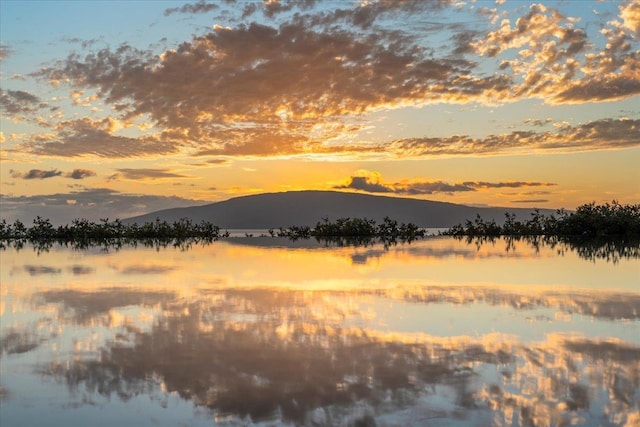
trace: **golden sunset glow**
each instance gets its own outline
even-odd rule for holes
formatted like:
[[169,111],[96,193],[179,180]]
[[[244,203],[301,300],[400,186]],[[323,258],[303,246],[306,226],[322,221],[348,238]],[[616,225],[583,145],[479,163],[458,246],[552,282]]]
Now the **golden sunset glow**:
[[640,7],[637,0],[569,2],[375,0],[366,2],[305,0],[201,2],[193,2],[81,2],[33,2],[3,1],[0,5],[0,140],[2,217],[11,220],[32,215],[67,217],[123,218],[172,207],[210,203],[242,195],[297,190],[335,190],[426,199],[473,205],[572,209],[587,202],[640,203],[639,44]]

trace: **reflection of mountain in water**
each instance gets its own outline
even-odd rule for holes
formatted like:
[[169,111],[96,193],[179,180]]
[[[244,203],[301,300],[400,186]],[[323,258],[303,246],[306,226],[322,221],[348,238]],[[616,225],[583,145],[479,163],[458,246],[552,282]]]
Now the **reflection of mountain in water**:
[[[250,417],[254,420],[279,420],[308,425],[377,425],[435,422],[439,419],[457,419],[461,425],[568,425],[579,420],[585,425],[626,425],[640,412],[640,347],[620,341],[553,335],[538,343],[526,345],[506,336],[456,337],[402,336],[343,326],[347,308],[334,301],[339,292],[259,289],[211,290],[190,299],[170,299],[170,295],[135,295],[111,289],[96,293],[52,292],[39,294],[42,301],[62,304],[64,313],[77,312],[77,322],[85,322],[92,312],[99,318],[111,305],[162,303],[162,311],[148,331],[124,324],[130,340],[109,342],[97,359],[76,358],[42,367],[42,373],[64,379],[71,388],[126,399],[160,389],[175,393],[222,416]],[[607,318],[639,318],[640,296],[627,296],[628,305],[619,305],[619,297],[600,293],[576,295],[544,294],[533,297],[487,289],[435,288],[421,290],[360,291],[429,304],[444,301],[470,303],[482,300],[515,307],[546,306],[570,307]]]

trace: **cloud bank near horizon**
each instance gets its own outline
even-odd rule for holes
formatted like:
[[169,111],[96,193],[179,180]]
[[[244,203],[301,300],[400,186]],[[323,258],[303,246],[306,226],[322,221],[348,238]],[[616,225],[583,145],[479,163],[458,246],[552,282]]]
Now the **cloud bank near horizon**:
[[470,192],[501,188],[514,189],[529,187],[550,187],[558,184],[544,182],[522,181],[491,182],[481,181],[466,181],[454,183],[445,182],[441,180],[405,180],[397,182],[384,182],[381,175],[377,172],[364,170],[357,172],[349,178],[346,184],[333,186],[334,189],[343,189],[361,191],[372,193],[384,193],[396,195],[430,195],[438,193],[452,194],[458,192]]

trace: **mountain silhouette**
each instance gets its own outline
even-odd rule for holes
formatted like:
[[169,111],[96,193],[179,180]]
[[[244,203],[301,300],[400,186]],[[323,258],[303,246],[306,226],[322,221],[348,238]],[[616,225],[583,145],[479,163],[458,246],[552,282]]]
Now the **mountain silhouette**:
[[[523,208],[474,207],[452,203],[331,191],[292,191],[294,192],[268,193],[239,197],[206,205],[161,210],[123,220],[124,223],[136,223],[141,224],[159,219],[172,222],[186,217],[196,223],[206,221],[224,228],[251,228],[262,229],[306,225],[313,226],[324,217],[333,220],[344,217],[359,218],[368,218],[380,222],[387,216],[400,222],[410,222],[422,227],[444,228],[463,223],[468,219],[473,220],[478,213],[485,221],[493,219],[501,225],[504,221],[506,212],[514,213],[520,219],[527,219],[534,210]],[[542,208],[541,213],[550,214],[556,211]]]

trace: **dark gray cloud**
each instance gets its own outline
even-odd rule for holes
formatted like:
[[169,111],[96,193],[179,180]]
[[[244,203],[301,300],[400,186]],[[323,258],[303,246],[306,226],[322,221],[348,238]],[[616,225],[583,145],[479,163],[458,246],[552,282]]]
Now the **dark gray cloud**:
[[13,115],[33,113],[40,108],[47,107],[46,103],[41,102],[40,98],[28,92],[20,90],[5,90],[0,88],[0,110],[4,111],[6,115]]
[[78,180],[97,175],[96,174],[96,172],[88,169],[74,169],[74,170],[65,174],[65,177]]
[[10,171],[12,178],[17,178],[29,180],[32,179],[44,179],[56,177],[61,176],[63,172],[56,170],[58,169],[48,170],[32,169],[25,173],[11,170]]
[[336,189],[349,189],[369,192],[372,193],[387,193],[417,195],[427,195],[437,193],[443,193],[468,192],[486,189],[501,188],[518,188],[527,187],[550,186],[557,185],[552,183],[516,181],[501,182],[467,181],[459,183],[449,183],[441,181],[404,181],[392,183],[382,183],[378,174],[368,175],[364,176],[353,176],[349,178],[349,182],[345,185],[335,186]]
[[180,7],[169,8],[164,11],[164,15],[167,16],[177,13],[190,14],[206,13],[215,10],[219,8],[217,4],[212,2],[208,2],[204,0],[201,0],[195,3],[187,3]]
[[187,176],[173,172],[168,169],[148,168],[120,168],[116,170],[125,178],[133,180],[141,180],[167,178],[183,178]]
[[229,162],[229,160],[225,159],[210,159],[205,162],[208,164],[217,165],[221,165],[228,164]]
[[339,189],[352,189],[370,192],[382,193],[386,193],[393,192],[393,189],[377,182],[372,182],[369,177],[363,176],[350,176],[350,182],[346,185],[333,187]]
[[94,171],[86,169],[76,169],[63,175],[63,172],[56,169],[50,170],[31,169],[27,172],[22,172],[11,170],[10,171],[12,178],[27,179],[44,179],[62,176],[66,178],[76,179],[77,180],[96,175]]

